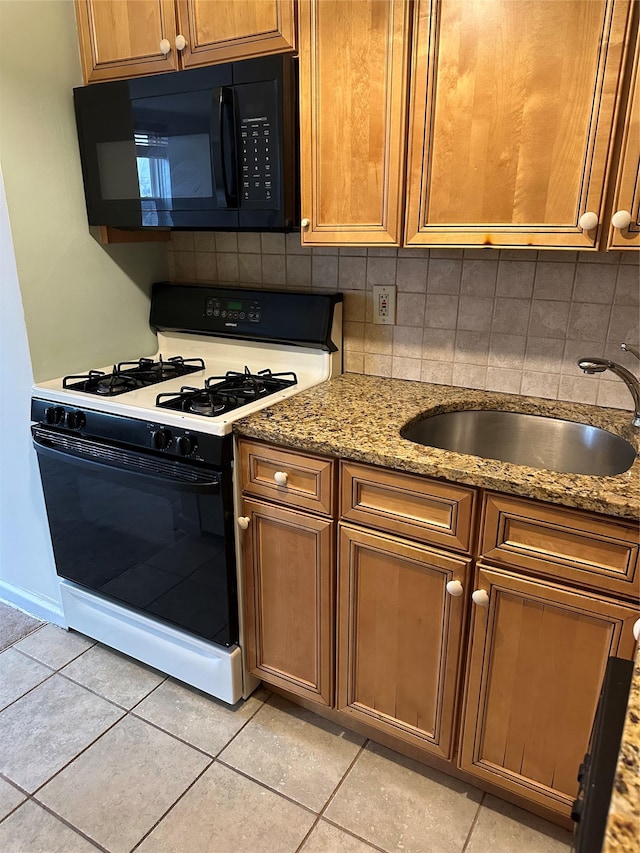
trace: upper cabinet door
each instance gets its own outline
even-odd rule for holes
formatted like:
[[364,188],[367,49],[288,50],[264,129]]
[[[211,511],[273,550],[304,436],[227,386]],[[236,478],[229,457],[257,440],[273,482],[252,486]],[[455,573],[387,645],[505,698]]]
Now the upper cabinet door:
[[[176,28],[174,0],[80,0],[76,0],[76,9],[83,74],[86,83],[125,78],[176,70],[178,66],[178,54],[175,48]],[[170,50],[165,55],[160,48],[162,40],[167,40]]]
[[[418,0],[413,50],[408,176],[407,245],[595,248],[603,230],[605,187],[624,50],[631,19],[630,0],[518,0]],[[589,231],[581,228],[579,221],[586,212],[594,214]]]
[[409,4],[398,0],[302,0],[299,7],[300,31],[301,175],[301,217],[310,221],[302,230],[303,243],[310,245],[335,244],[399,245],[402,225],[406,99],[408,63]]
[[611,226],[607,248],[618,249],[640,249],[640,70],[640,42],[636,39],[630,86],[629,102],[623,121],[620,162],[612,209]]
[[186,41],[186,45],[181,52],[182,66],[186,68],[292,51],[296,49],[294,0],[194,0],[177,0],[179,31]]

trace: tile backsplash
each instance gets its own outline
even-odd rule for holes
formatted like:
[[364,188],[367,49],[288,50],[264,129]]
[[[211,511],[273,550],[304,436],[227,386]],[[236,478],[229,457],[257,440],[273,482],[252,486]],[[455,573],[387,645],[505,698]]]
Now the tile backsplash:
[[[566,251],[354,248],[302,248],[299,234],[262,233],[173,232],[169,248],[170,273],[173,280],[248,284],[255,287],[298,290],[339,291],[345,294],[344,371],[522,394],[631,409],[631,397],[623,382],[610,373],[586,377],[576,366],[579,356],[605,356],[638,373],[640,363],[630,354],[619,350],[620,341],[639,346],[640,256],[630,252],[587,253]],[[372,324],[372,285],[397,285],[397,321],[395,327]]]

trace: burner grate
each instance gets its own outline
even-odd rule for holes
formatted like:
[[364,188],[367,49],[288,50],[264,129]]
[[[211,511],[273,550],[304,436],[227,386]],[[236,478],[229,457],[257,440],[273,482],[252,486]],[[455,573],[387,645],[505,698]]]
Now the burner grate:
[[136,361],[115,363],[111,374],[103,371],[91,370],[85,374],[67,376],[62,379],[63,388],[103,396],[114,396],[205,369],[204,361],[200,358],[192,358],[186,359],[181,356],[175,356],[165,360],[160,354],[157,361],[151,358],[141,358]]
[[297,384],[297,376],[294,372],[273,373],[268,368],[253,375],[246,366],[244,372],[229,371],[223,376],[215,376],[207,378],[204,388],[182,387],[178,393],[168,392],[159,394],[156,399],[156,406],[206,417],[214,417],[236,409],[242,406],[268,396],[287,387]]

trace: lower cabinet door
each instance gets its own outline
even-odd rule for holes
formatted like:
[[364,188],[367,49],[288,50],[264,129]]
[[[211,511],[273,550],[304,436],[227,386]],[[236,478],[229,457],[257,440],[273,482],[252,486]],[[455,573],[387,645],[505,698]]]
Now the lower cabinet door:
[[338,709],[402,740],[445,758],[450,758],[455,717],[455,696],[459,669],[465,598],[464,593],[470,560],[398,538],[340,525],[339,541],[338,638]]
[[335,641],[335,591],[334,522],[329,520],[246,499],[243,503],[243,514],[249,524],[243,535],[243,569],[245,609],[245,649],[248,668],[256,677],[326,706],[333,705]]
[[520,576],[477,564],[473,609],[458,766],[467,772],[511,792],[517,793],[562,815],[568,816],[578,788],[577,774],[587,748],[607,660],[611,655],[631,659],[636,651],[632,628],[639,614],[638,608],[599,596]]

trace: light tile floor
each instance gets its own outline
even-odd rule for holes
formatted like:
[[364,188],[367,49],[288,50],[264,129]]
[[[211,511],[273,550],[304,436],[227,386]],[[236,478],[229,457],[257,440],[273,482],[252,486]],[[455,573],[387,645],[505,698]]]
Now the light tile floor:
[[0,852],[9,853],[73,853],[87,851],[166,853],[369,853],[376,850],[391,853],[559,853],[570,850],[570,834],[496,798],[392,752],[260,689],[248,700],[232,708],[75,633],[44,624],[0,653]]

